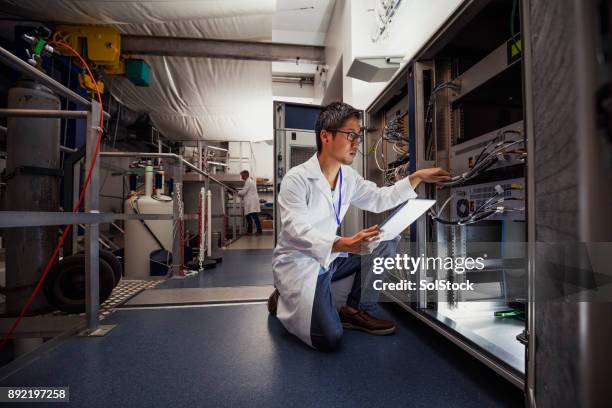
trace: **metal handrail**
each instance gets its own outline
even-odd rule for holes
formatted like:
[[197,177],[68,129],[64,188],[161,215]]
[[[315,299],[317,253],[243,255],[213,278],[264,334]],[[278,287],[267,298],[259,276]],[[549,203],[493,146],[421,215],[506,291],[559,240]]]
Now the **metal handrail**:
[[138,152],[100,152],[100,157],[154,157],[170,159],[175,160],[182,162],[185,166],[209,179],[210,180],[231,191],[237,191],[237,190],[225,184],[186,160],[180,155],[172,153]]
[[10,108],[8,109],[0,109],[0,116],[5,117],[28,117],[51,118],[72,118],[77,119],[79,118],[86,119],[89,112],[87,111],[56,110],[32,109],[14,109]]

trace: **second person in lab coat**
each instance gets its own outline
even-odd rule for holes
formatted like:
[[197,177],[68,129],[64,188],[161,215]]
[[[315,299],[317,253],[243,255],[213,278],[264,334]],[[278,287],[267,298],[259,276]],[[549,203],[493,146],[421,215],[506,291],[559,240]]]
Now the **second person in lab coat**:
[[[315,127],[317,148],[318,152],[306,162],[290,169],[282,180],[277,204],[280,210],[280,228],[272,263],[276,291],[269,297],[268,308],[271,314],[276,315],[287,330],[315,349],[328,351],[338,347],[344,328],[361,330],[373,334],[383,335],[392,333],[395,328],[393,322],[375,317],[376,298],[362,298],[362,290],[371,287],[373,257],[394,257],[398,239],[382,242],[372,253],[373,241],[379,234],[378,226],[367,228],[352,236],[341,237],[336,233],[350,205],[364,210],[378,213],[393,208],[416,196],[415,189],[422,182],[430,183],[450,179],[448,172],[440,168],[420,169],[392,186],[379,188],[375,183],[365,180],[350,165],[355,158],[363,135],[359,111],[345,103],[334,102],[321,111]],[[345,306],[337,312],[332,297],[331,282],[354,275],[353,285]]]
[[244,181],[244,188],[236,193],[242,198],[244,204],[244,208],[247,224],[247,234],[252,234],[252,224],[254,223],[256,227],[256,234],[262,234],[262,227],[258,215],[260,212],[260,206],[259,197],[257,191],[257,187],[255,182],[247,170],[243,170],[240,174],[243,181]]

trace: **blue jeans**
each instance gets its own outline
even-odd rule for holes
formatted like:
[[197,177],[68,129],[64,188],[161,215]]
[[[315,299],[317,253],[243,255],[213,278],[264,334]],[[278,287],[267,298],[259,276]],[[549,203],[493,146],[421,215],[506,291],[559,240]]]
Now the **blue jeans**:
[[[378,302],[372,300],[377,299],[376,292],[372,287],[374,280],[379,276],[372,273],[374,257],[395,257],[399,236],[396,239],[382,242],[370,255],[359,255],[351,254],[347,257],[337,258],[333,261],[329,268],[318,276],[313,305],[311,324],[311,340],[313,347],[319,350],[332,350],[338,347],[342,336],[343,330],[339,316],[332,300],[331,283],[354,274],[354,280],[347,301],[348,306],[370,312],[376,310]],[[366,301],[362,302],[362,288]]]
[[256,232],[261,234],[262,230],[262,229],[260,221],[258,215],[258,213],[250,213],[246,215],[247,227],[247,233],[252,233],[252,222],[254,222],[256,227]]

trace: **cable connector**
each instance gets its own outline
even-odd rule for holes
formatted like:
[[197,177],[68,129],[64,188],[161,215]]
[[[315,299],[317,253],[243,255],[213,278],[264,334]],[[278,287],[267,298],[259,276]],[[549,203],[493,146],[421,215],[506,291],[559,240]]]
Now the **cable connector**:
[[46,37],[35,35],[23,34],[22,37],[25,41],[31,45],[32,49],[25,49],[28,56],[27,62],[31,65],[35,67],[41,67],[41,59],[43,56],[52,55],[55,51],[53,47],[47,43]]

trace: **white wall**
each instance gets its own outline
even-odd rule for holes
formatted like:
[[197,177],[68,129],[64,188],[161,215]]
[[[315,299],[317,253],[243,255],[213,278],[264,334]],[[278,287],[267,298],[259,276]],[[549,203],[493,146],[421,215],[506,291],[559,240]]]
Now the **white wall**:
[[[327,76],[328,82],[333,76],[337,69],[341,70],[343,100],[350,104],[351,97],[351,79],[344,75],[348,70],[347,60],[351,61],[351,19],[350,15],[351,5],[351,0],[337,0],[334,9],[326,38],[325,51],[325,56],[328,69]],[[321,98],[325,101],[325,95]]]
[[[454,11],[464,0],[432,0],[428,1],[416,0],[403,0],[388,31],[378,42],[379,49],[385,54],[400,54],[410,59],[418,52]],[[373,2],[373,0],[356,0],[359,1],[366,1]]]
[[[269,141],[255,142],[251,143],[251,146],[255,160],[252,164],[252,168],[247,161],[241,164],[237,161],[233,160],[230,162],[229,173],[234,174],[238,174],[242,170],[248,170],[253,177],[267,178],[271,180],[273,179],[274,169],[273,144],[271,138]],[[240,142],[229,142],[229,148],[230,156],[236,158],[240,157]],[[249,142],[242,142],[242,153],[243,157],[247,157],[250,155]]]
[[[371,35],[374,24],[375,12],[370,10],[374,9],[376,2],[375,0],[351,0],[351,15],[352,25],[351,36],[352,40],[351,47],[351,57],[348,66],[349,68],[354,58],[361,57],[391,55],[385,53],[380,44],[372,42]],[[365,109],[375,98],[382,90],[385,86],[385,82],[371,83],[355,79],[351,79],[352,95],[352,105],[359,109]]]
[[[326,47],[326,60],[329,67],[327,75],[328,87],[322,92],[315,82],[315,99],[320,97],[324,104],[337,98],[341,87],[342,100],[359,109],[366,109],[369,105],[384,88],[385,83],[369,83],[347,77],[346,73],[355,57],[382,56],[403,56],[408,62],[436,31],[463,0],[403,0],[386,34],[375,43],[370,39],[374,26],[376,0],[338,0],[335,6],[325,43]],[[363,228],[361,216],[362,212],[352,208],[347,214],[343,223],[344,235],[350,235]],[[352,166],[360,171],[361,161],[356,160]],[[337,73],[341,73],[340,79]]]
[[272,84],[273,100],[311,104],[312,104],[315,96],[315,86],[309,84],[305,84],[301,86],[298,84],[273,82]]
[[[344,100],[344,96],[343,92],[344,88],[343,84],[345,80],[342,69],[336,69],[333,73],[333,75],[327,77],[326,80],[325,94],[321,98],[321,105],[327,105],[332,102],[336,101],[340,101]],[[338,65],[343,65],[343,58],[342,55]]]
[[366,10],[374,8],[374,0],[341,0],[336,3],[326,39],[326,60],[329,66],[327,76],[328,85],[322,98],[324,104],[336,99],[338,90],[341,90],[343,101],[351,104],[357,108],[364,109],[368,103],[383,87],[379,84],[371,84],[351,78],[346,75],[355,56],[371,56],[378,52],[376,45],[372,46],[369,38],[374,14]]
[[317,45],[324,45],[325,34],[329,19],[329,9],[333,6],[334,0],[276,0],[276,12],[273,16],[272,31],[272,41],[276,42]]
[[253,151],[255,158],[255,167],[254,171],[256,177],[267,178],[271,181],[273,180],[274,171],[274,167],[273,146],[272,139],[268,142],[258,142],[252,144]]
[[375,14],[376,0],[351,0],[337,2],[326,40],[326,60],[330,66],[330,75],[334,72],[339,56],[343,56],[343,100],[360,109],[365,109],[384,88],[385,83],[369,83],[347,77],[346,73],[355,57],[382,56],[403,56],[405,61],[409,61],[425,44],[460,4],[464,0],[403,0],[390,26],[382,37],[375,43],[370,39],[375,25]]
[[[328,85],[321,100],[325,104],[340,98],[347,103],[353,103],[352,84],[353,79],[346,76],[352,58],[351,9],[352,0],[337,0],[335,6],[326,39],[326,61],[328,65],[327,79]],[[345,216],[343,223],[343,236],[351,235],[363,228],[361,211],[352,206]],[[361,173],[361,160],[357,158],[352,166]]]

